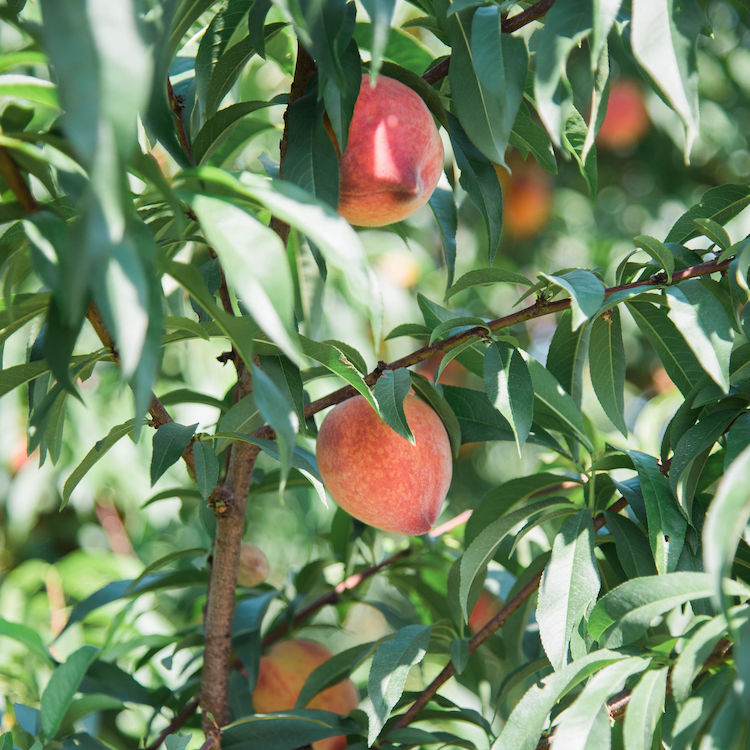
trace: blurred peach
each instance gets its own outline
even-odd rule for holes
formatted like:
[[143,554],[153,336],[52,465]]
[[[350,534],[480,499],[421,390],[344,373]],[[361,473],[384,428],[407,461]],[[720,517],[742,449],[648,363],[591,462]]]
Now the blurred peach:
[[601,147],[612,150],[620,150],[634,145],[642,139],[650,128],[650,122],[645,105],[641,88],[636,82],[628,79],[619,79],[611,83],[606,115],[597,136],[597,142]]
[[532,156],[524,160],[514,155],[509,158],[508,162],[511,172],[498,165],[494,166],[503,191],[503,231],[516,239],[526,239],[533,236],[546,226],[551,216],[553,192],[550,175],[538,165]]

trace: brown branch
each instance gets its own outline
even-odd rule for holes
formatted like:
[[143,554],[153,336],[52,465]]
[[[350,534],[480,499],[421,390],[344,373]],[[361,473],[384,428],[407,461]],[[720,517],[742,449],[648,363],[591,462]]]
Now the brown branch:
[[168,725],[151,744],[146,747],[145,750],[159,750],[166,739],[168,737],[182,727],[187,722],[197,709],[199,704],[197,699],[192,699],[183,709],[178,715],[174,717]]
[[[551,302],[540,299],[533,304],[519,311],[491,320],[483,326],[474,327],[437,341],[390,363],[378,366],[363,379],[368,386],[373,386],[383,372],[411,366],[427,359],[439,352],[445,352],[473,339],[480,340],[487,337],[487,331],[496,332],[529,320],[564,311],[570,307],[572,301],[568,298]],[[728,259],[720,263],[714,260],[708,261],[673,273],[671,283],[667,283],[666,275],[662,272],[645,279],[607,288],[604,293],[605,299],[620,291],[646,286],[668,286],[677,284],[688,279],[725,271],[732,259]],[[357,395],[358,391],[353,386],[345,386],[308,404],[304,411],[305,416],[309,417],[335,404]]]
[[23,208],[27,213],[36,213],[40,208],[39,204],[31,192],[15,162],[9,152],[5,147],[0,147],[0,173],[6,180],[10,189],[16,197]]
[[[472,653],[495,632],[504,625],[508,618],[528,599],[537,591],[542,577],[541,571],[531,580],[490,620],[469,641],[468,652]],[[392,729],[404,728],[414,721],[422,710],[435,695],[442,685],[450,679],[457,671],[451,660],[435,678],[422,692],[408,710],[394,724]],[[627,506],[627,502],[623,497],[608,508],[606,512],[617,512]],[[605,518],[602,513],[594,518],[594,527],[597,531],[605,525]]]
[[[556,0],[541,0],[522,12],[510,18],[503,18],[501,22],[501,29],[503,33],[512,33],[540,18],[553,6]],[[426,71],[422,76],[423,80],[432,85],[448,75],[450,63],[450,56],[447,56],[431,68]]]
[[181,97],[176,95],[170,80],[167,78],[167,88],[169,104],[175,120],[175,126],[179,142],[188,158],[191,164],[196,165],[195,158],[194,158],[182,115],[183,115],[184,105]]

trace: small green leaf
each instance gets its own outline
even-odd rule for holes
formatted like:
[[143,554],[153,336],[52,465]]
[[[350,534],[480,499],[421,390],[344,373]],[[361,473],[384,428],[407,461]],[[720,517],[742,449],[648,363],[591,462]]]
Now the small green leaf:
[[196,482],[202,498],[206,500],[214,489],[218,481],[220,468],[218,460],[213,446],[204,442],[196,441],[193,445],[193,454],[195,469]]
[[547,370],[552,373],[580,409],[583,390],[583,377],[588,354],[591,329],[590,325],[581,325],[574,331],[571,326],[572,314],[571,310],[564,310],[560,318],[558,324],[549,346],[546,363]]
[[387,48],[393,15],[396,4],[395,0],[363,0],[363,5],[370,19],[371,37],[370,51],[371,55],[370,77],[373,82],[379,71]]
[[47,738],[54,738],[80,684],[84,676],[98,653],[98,649],[89,645],[84,645],[74,652],[61,664],[54,671],[41,697],[41,712],[42,728]]
[[429,205],[437,222],[442,240],[447,277],[446,284],[449,288],[453,281],[455,271],[456,251],[456,237],[458,218],[454,195],[453,191],[438,187],[429,198]]
[[455,294],[469,288],[480,285],[489,285],[497,283],[503,283],[518,284],[528,286],[532,286],[531,282],[524,276],[515,272],[500,268],[488,268],[484,269],[476,269],[468,272],[459,278],[446,292],[446,301]]
[[490,329],[486,327],[486,323],[485,319],[475,316],[460,316],[443,321],[436,326],[431,333],[428,345],[432,345],[434,342],[465,329],[477,327],[484,327],[489,335]]
[[113,427],[105,437],[96,443],[66,480],[62,493],[61,508],[67,504],[74,489],[85,475],[98,460],[102,458],[113,445],[123,437],[133,431],[134,425],[134,420],[129,420],[124,423]]
[[151,486],[157,481],[167,469],[179,460],[185,450],[190,444],[198,423],[189,426],[185,426],[175,422],[169,422],[158,428],[154,434],[152,442],[153,450],[150,471]]
[[432,382],[418,373],[411,372],[410,375],[412,384],[416,393],[420,395],[437,413],[446,429],[452,449],[453,456],[457,457],[461,442],[461,430],[456,416],[446,400]]
[[30,653],[47,665],[52,664],[52,658],[47,648],[38,632],[32,628],[21,623],[12,622],[0,617],[0,637],[5,637],[10,638],[25,646]]
[[667,283],[670,284],[672,279],[672,274],[674,270],[675,262],[674,256],[665,244],[653,237],[646,235],[639,235],[634,238],[633,242],[637,247],[641,248],[663,268],[667,276]]
[[663,713],[667,682],[669,671],[667,665],[644,673],[632,692],[625,717],[624,726],[625,741],[629,750],[651,750],[656,729]]
[[720,299],[714,292],[713,282],[706,282],[696,279],[690,279],[675,287],[669,288],[666,293],[669,301],[669,317],[710,377],[726,392],[729,387],[729,363],[732,346],[733,333],[732,324]]
[[378,380],[373,389],[373,395],[378,404],[381,417],[384,422],[400,435],[412,444],[416,443],[404,413],[403,402],[411,387],[411,380],[408,372],[404,367],[396,370],[386,370]]
[[748,480],[750,473],[750,447],[744,449],[730,465],[721,479],[715,496],[707,511],[702,533],[704,566],[711,579],[711,592],[714,598],[724,606],[726,590],[722,579],[728,574],[738,545],[750,517],[750,487]]
[[276,442],[278,446],[281,475],[279,485],[279,492],[282,496],[296,443],[296,437],[299,426],[297,415],[288,399],[277,387],[274,383],[260,368],[253,366],[252,371],[253,387],[257,405],[266,422],[273,428],[276,434]]
[[593,387],[600,404],[611,421],[623,435],[627,436],[628,431],[624,416],[624,393],[626,362],[621,328],[619,308],[613,308],[608,315],[597,317],[592,324],[589,348],[590,374]]
[[647,516],[649,540],[657,570],[661,573],[669,573],[675,570],[683,547],[687,527],[687,523],[670,489],[668,480],[660,471],[656,458],[638,451],[626,451],[633,461],[638,474]]
[[567,664],[569,643],[574,630],[596,598],[600,588],[600,579],[594,556],[594,530],[590,511],[584,510],[565,521],[554,539],[551,556],[540,583],[536,616],[543,647],[554,669],[558,671]]
[[409,670],[412,666],[421,662],[426,652],[429,641],[430,627],[417,625],[410,625],[401,629],[389,639],[380,644],[375,653],[370,670],[368,684],[368,695],[373,705],[369,711],[368,744],[373,745],[392,710],[401,697]]
[[520,456],[522,447],[527,439],[533,421],[534,389],[526,363],[518,350],[507,342],[495,342],[485,351],[484,362],[484,383],[488,398],[493,405],[507,420],[513,431],[517,448]]
[[604,301],[604,284],[592,273],[582,269],[577,269],[561,275],[553,275],[544,273],[538,274],[543,278],[569,292],[571,296],[572,324],[573,330],[577,329],[584,321],[593,316],[599,311]]
[[722,250],[727,250],[732,244],[731,240],[727,232],[721,224],[709,218],[696,218],[692,220],[693,225],[705,236],[709,239]]

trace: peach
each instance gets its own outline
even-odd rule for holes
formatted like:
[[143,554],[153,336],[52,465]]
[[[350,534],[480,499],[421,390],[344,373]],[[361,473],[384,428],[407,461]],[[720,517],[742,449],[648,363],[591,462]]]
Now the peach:
[[416,441],[413,445],[385,424],[362,395],[336,405],[322,422],[317,441],[317,459],[321,477],[332,497],[344,510],[365,523],[386,531],[417,536],[430,530],[440,511],[451,481],[452,471],[451,449],[446,431],[440,419],[431,407],[414,395],[408,395],[404,401],[404,413]]
[[504,603],[499,597],[484,588],[473,608],[468,621],[469,627],[474,634],[483,628],[502,608]]
[[407,218],[426,203],[437,185],[443,166],[443,147],[438,131],[431,114],[421,97],[405,84],[384,76],[379,76],[375,88],[370,85],[369,75],[364,74],[348,134],[346,149],[340,159],[339,213],[352,224],[367,227],[383,226]]
[[238,571],[238,585],[248,587],[256,586],[266,580],[269,573],[269,565],[267,557],[260,548],[253,544],[242,544],[240,548],[240,559]]
[[552,191],[549,175],[532,160],[525,161],[518,159],[510,160],[512,174],[495,164],[495,170],[503,190],[503,230],[513,237],[519,239],[526,239],[535,235],[548,223],[551,214],[552,200]]
[[647,111],[644,104],[641,88],[633,80],[621,79],[611,82],[606,115],[597,136],[597,142],[600,146],[613,150],[623,149],[634,145],[641,140],[650,127],[650,123]]
[[[299,695],[309,675],[318,667],[334,656],[328,649],[317,642],[305,639],[292,639],[276,643],[260,660],[257,682],[252,694],[253,707],[256,712],[265,713],[289,710],[295,707]],[[359,701],[356,687],[350,680],[346,679],[320,692],[305,707],[345,715],[358,706]],[[317,741],[312,744],[313,750],[344,750],[347,746],[346,738],[342,735]]]

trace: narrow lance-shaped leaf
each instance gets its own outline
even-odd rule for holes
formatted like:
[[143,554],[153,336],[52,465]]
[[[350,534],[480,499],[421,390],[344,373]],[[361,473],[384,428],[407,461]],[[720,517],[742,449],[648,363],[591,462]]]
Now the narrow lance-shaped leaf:
[[533,420],[534,390],[531,378],[526,363],[518,350],[507,342],[494,342],[487,350],[484,357],[484,383],[489,400],[508,421],[513,431],[517,448],[520,456],[522,447],[527,439]]
[[626,362],[621,330],[619,309],[615,307],[610,311],[595,319],[592,325],[589,349],[590,372],[593,387],[600,404],[609,418],[622,434],[627,436],[627,427],[624,417],[624,390]]
[[572,313],[569,309],[562,313],[547,353],[546,367],[555,377],[571,397],[576,405],[580,408],[583,390],[583,377],[588,354],[591,329],[591,325],[581,325],[576,330],[572,330]]
[[187,447],[189,446],[198,424],[187,426],[174,422],[168,422],[157,429],[153,437],[153,449],[150,472],[151,484],[153,485],[169,467],[178,461]]
[[392,710],[402,695],[408,673],[412,666],[419,663],[426,653],[430,631],[429,627],[417,625],[410,625],[401,629],[391,638],[380,645],[376,651],[371,665],[368,683],[368,695],[372,703],[369,714],[368,744],[372,745],[377,738]]
[[716,494],[706,514],[702,537],[703,541],[703,558],[705,569],[710,576],[712,593],[716,600],[725,606],[725,592],[722,580],[728,573],[740,539],[750,518],[750,484],[747,479],[750,475],[750,447],[744,449],[730,465],[721,480]]
[[571,297],[572,323],[573,330],[577,329],[584,321],[598,312],[604,300],[604,285],[595,275],[588,271],[581,269],[577,269],[561,275],[556,275],[541,273],[540,276],[570,293]]
[[629,750],[651,750],[657,725],[663,714],[669,668],[665,666],[650,670],[645,673],[632,691],[625,717],[624,726],[625,741]]
[[213,446],[204,442],[196,441],[193,446],[193,454],[195,469],[195,477],[201,496],[204,500],[208,498],[218,481],[220,468],[217,456]]
[[634,56],[658,87],[661,94],[683,121],[686,132],[684,152],[686,163],[698,132],[698,74],[696,54],[697,39],[700,32],[702,20],[697,4],[689,3],[679,4],[674,8],[671,0],[632,0],[631,43]]
[[712,282],[705,282],[698,279],[690,279],[675,287],[669,288],[666,293],[669,301],[669,316],[704,369],[719,386],[726,391],[729,386],[729,364],[733,336],[731,323],[724,307],[717,296],[713,293]]
[[386,424],[414,445],[414,438],[404,413],[403,402],[411,387],[411,379],[408,371],[404,367],[396,370],[387,370],[377,381],[373,390],[373,395],[378,404],[381,417]]
[[442,240],[447,276],[446,285],[449,289],[454,279],[456,256],[456,237],[458,218],[453,191],[437,187],[429,199],[429,205],[438,224]]
[[372,38],[370,50],[371,54],[370,76],[372,80],[378,75],[386,48],[391,28],[391,22],[396,4],[395,0],[363,0],[363,5],[371,21],[371,30]]
[[647,514],[649,540],[657,569],[661,573],[667,573],[675,570],[684,543],[687,523],[670,489],[668,480],[660,471],[656,459],[638,451],[627,451],[637,470]]
[[555,669],[560,670],[567,664],[569,643],[573,632],[596,597],[600,588],[599,574],[593,553],[594,545],[594,531],[590,511],[583,510],[563,524],[554,539],[551,557],[546,567],[540,583],[536,616],[542,643],[548,658]]
[[47,738],[53,738],[57,732],[63,719],[86,672],[93,661],[98,651],[94,646],[86,645],[81,647],[70,655],[65,662],[59,665],[55,670],[41,697],[41,706],[42,728]]
[[297,415],[291,404],[283,393],[278,389],[274,383],[260,368],[253,366],[252,372],[254,391],[257,405],[263,416],[276,433],[276,440],[278,447],[281,472],[279,487],[279,493],[283,494],[287,476],[290,468],[295,447],[296,436],[299,425]]
[[300,349],[292,319],[294,305],[292,284],[283,247],[278,235],[243,209],[225,200],[210,196],[194,194],[189,197],[207,239],[218,255],[228,279],[237,291],[239,299],[270,339],[279,345],[292,360],[301,364]]
[[651,256],[656,262],[660,264],[666,273],[667,277],[667,283],[671,283],[672,274],[674,270],[675,260],[674,256],[666,246],[666,245],[655,238],[647,235],[639,235],[633,239],[635,245],[641,248]]
[[608,698],[622,689],[627,679],[633,675],[643,671],[649,665],[649,658],[632,656],[622,660],[605,666],[590,679],[572,704],[561,716],[555,731],[555,742],[561,748],[603,748],[609,746],[611,727],[605,703]]

